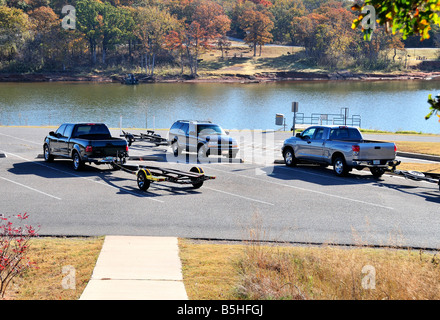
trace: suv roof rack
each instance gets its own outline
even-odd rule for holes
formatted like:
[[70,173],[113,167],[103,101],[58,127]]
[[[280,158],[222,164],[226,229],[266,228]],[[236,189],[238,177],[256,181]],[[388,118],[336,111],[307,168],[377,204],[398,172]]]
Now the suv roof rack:
[[175,122],[186,122],[191,123],[189,122],[202,123],[213,123],[209,120],[178,120]]

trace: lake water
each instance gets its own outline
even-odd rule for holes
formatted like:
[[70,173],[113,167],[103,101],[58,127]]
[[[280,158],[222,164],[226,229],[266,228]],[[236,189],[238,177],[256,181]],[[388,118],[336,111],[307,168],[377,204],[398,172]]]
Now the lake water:
[[299,111],[307,116],[313,113],[340,113],[341,108],[349,108],[349,115],[361,115],[361,128],[393,131],[406,130],[428,133],[440,133],[440,126],[437,116],[425,121],[424,117],[429,111],[427,100],[428,94],[437,95],[440,91],[440,81],[376,81],[372,82],[344,81],[257,83],[246,84],[234,83],[168,83],[142,84],[131,86],[113,83],[0,83],[0,125],[58,125],[64,122],[105,122],[108,126],[117,128],[122,116],[122,127],[159,128],[169,128],[176,119],[211,120],[228,129],[278,129],[283,128],[275,125],[275,114],[285,114],[288,129],[294,120],[290,105],[294,101],[299,102]]

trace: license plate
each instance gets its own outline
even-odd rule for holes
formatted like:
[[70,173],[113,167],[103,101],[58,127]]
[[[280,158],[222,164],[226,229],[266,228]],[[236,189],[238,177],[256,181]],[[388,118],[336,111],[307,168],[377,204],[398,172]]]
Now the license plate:
[[223,155],[228,154],[229,151],[227,150],[223,150],[222,153]]
[[380,160],[373,160],[373,164],[376,165],[380,165]]

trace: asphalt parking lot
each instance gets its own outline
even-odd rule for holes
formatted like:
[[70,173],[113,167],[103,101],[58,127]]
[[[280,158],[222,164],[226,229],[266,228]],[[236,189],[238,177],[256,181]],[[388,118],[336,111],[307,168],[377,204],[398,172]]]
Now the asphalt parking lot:
[[[214,156],[211,163],[201,164],[206,174],[217,178],[208,181],[199,189],[167,183],[153,183],[146,193],[138,189],[135,176],[121,171],[113,171],[107,166],[87,165],[84,171],[74,172],[69,160],[56,160],[52,163],[45,163],[41,156],[43,139],[52,128],[0,127],[0,158],[1,214],[7,216],[28,212],[32,225],[40,225],[39,235],[142,235],[237,240],[250,238],[258,230],[258,239],[296,242],[414,246],[426,248],[438,248],[440,244],[438,233],[440,225],[440,193],[436,184],[409,180],[387,174],[377,181],[366,171],[354,171],[346,178],[337,178],[330,169],[307,165],[291,168],[273,162],[281,157],[279,149],[289,133],[267,132],[255,134],[250,131],[230,132],[240,140],[241,149],[240,160],[218,162]],[[173,157],[167,147],[135,142],[130,149],[130,156],[155,156],[159,161],[141,163],[187,171],[196,164],[187,162],[185,155],[177,159]],[[115,128],[112,133],[117,136],[120,132]]]

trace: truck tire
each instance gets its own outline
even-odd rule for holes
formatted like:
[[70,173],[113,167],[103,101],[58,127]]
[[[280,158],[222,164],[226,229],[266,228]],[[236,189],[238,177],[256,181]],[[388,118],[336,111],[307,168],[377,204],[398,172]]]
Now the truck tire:
[[181,148],[179,148],[177,141],[173,141],[171,145],[172,149],[173,155],[176,157],[180,155],[182,151]]
[[50,154],[50,150],[48,145],[46,143],[43,148],[43,153],[45,162],[52,162],[54,158],[54,156]]
[[386,171],[382,168],[375,167],[371,167],[370,170],[370,171],[375,178],[380,178],[385,172]]
[[151,182],[147,179],[146,170],[149,172],[147,173],[150,173],[148,169],[147,169],[143,170],[139,170],[137,174],[137,184],[139,189],[143,191],[149,190],[148,189],[149,187]]
[[[193,178],[191,180],[193,181],[192,186],[193,184],[193,188],[197,189],[201,187],[202,186],[204,181],[203,180],[199,182],[194,182],[197,180]],[[202,168],[198,167],[192,167],[190,170],[190,172],[201,173],[199,174],[204,174],[204,172]]]
[[197,158],[199,159],[203,159],[209,156],[209,153],[206,146],[204,144],[200,144],[197,149]]
[[349,170],[344,158],[340,156],[337,156],[333,161],[333,169],[336,175],[339,176],[345,176],[348,174]]
[[77,151],[74,151],[72,156],[73,164],[73,168],[75,171],[79,171],[83,169],[84,165],[84,163],[81,159],[80,155],[79,154]]
[[292,167],[296,166],[296,161],[295,157],[294,152],[291,148],[286,148],[283,153],[284,161],[286,165],[287,166]]

